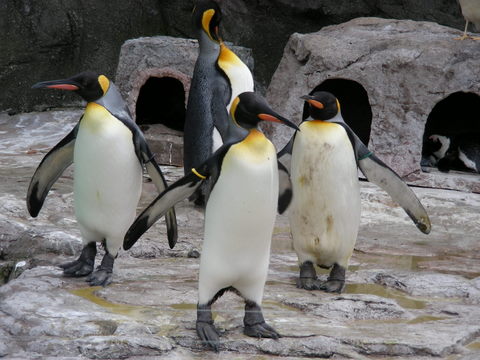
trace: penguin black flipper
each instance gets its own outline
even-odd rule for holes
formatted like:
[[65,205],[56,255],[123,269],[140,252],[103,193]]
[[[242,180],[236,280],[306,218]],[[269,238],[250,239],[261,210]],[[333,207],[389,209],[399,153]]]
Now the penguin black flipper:
[[228,105],[231,94],[231,90],[227,83],[225,79],[222,81],[217,81],[216,86],[213,92],[213,99],[214,99],[211,103],[211,109],[212,117],[214,120],[214,126],[217,130],[222,138],[223,143],[227,141],[227,137],[229,134],[229,123],[230,125],[229,115],[227,110],[226,105]]
[[180,179],[168,187],[159,195],[152,202],[136,219],[130,227],[124,238],[123,248],[127,250],[132,247],[139,238],[162,216],[177,203],[187,198],[195,192],[202,184],[205,180],[209,179],[214,184],[218,178],[222,159],[232,144],[224,145],[215,152],[209,159],[196,169],[193,169]]
[[420,231],[427,234],[431,231],[431,225],[429,217],[425,209],[415,194],[405,182],[400,177],[397,173],[382,161],[371,151],[365,146],[349,126],[343,122],[337,122],[345,128],[349,137],[355,152],[358,166],[367,179],[381,188],[388,193],[391,198],[402,207],[407,214],[412,220]]
[[290,177],[290,165],[293,146],[294,141],[296,132],[295,132],[291,139],[277,155],[278,162],[279,178],[279,191],[278,208],[277,210],[279,214],[283,214],[287,209],[292,199],[293,195],[292,185]]
[[278,205],[277,210],[279,214],[283,214],[287,209],[292,199],[293,194],[292,185],[289,172],[285,165],[284,165],[279,161],[277,161],[278,165],[279,186],[279,190]]
[[282,157],[290,155],[292,154],[293,146],[295,138],[296,132],[294,134],[287,144],[285,145],[283,149],[278,152],[277,157],[279,159],[284,158]]
[[75,141],[79,126],[79,122],[67,136],[66,136],[46,154],[37,168],[30,182],[27,194],[27,207],[29,212],[32,217],[36,217],[42,208],[44,201],[51,187],[62,174],[66,168],[70,166],[73,162],[73,157]]
[[[155,161],[153,153],[150,150],[146,142],[143,143],[143,148],[141,152],[144,164],[147,171],[150,177],[154,183],[157,189],[160,193],[165,190],[168,186],[163,174],[156,161]],[[172,207],[167,211],[165,215],[165,219],[167,230],[167,235],[170,249],[173,249],[176,244],[178,237],[178,233],[175,209]]]

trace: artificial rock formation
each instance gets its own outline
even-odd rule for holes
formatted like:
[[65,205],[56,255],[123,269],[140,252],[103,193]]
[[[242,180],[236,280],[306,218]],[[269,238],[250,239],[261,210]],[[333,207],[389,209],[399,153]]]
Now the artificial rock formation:
[[[468,92],[480,94],[480,48],[471,41],[455,41],[459,31],[430,22],[418,22],[407,20],[388,20],[376,18],[358,18],[343,24],[326,27],[317,33],[292,35],[284,51],[283,57],[268,88],[268,100],[275,109],[293,120],[300,121],[303,105],[299,97],[327,83],[331,85],[338,79],[351,81],[367,95],[372,114],[369,147],[402,176],[407,176],[409,181],[422,185],[435,186],[480,192],[478,177],[472,175],[471,180],[456,180],[443,175],[422,173],[420,167],[423,134],[429,114],[437,103],[456,92]],[[269,127],[268,131],[279,147],[285,144],[291,132],[280,127]],[[347,102],[362,95],[361,91],[353,91],[342,96]],[[347,121],[355,128],[355,110],[344,106],[342,110],[354,113]]]
[[[152,37],[127,40],[122,46],[115,81],[127,103],[135,120],[138,112],[137,103],[142,88],[151,78],[162,79],[169,79],[179,84],[180,91],[176,95],[171,88],[171,82],[165,83],[168,88],[162,90],[161,85],[152,91],[153,105],[157,108],[152,110],[158,121],[152,122],[166,124],[170,122],[169,117],[174,117],[182,121],[185,114],[179,114],[186,106],[191,79],[198,54],[198,40],[177,38],[162,36]],[[183,141],[181,132],[171,130],[162,125],[149,125],[149,129],[145,133],[147,139],[153,150],[157,155],[157,161],[163,164],[182,166]],[[250,49],[228,45],[244,62],[253,71],[253,60]]]
[[[0,87],[4,90],[0,97],[0,109],[15,113],[79,103],[77,98],[67,94],[33,91],[29,87],[38,81],[69,76],[87,69],[98,71],[110,76],[116,71],[119,47],[127,39],[143,36],[164,35],[187,38],[195,36],[191,26],[191,16],[194,0],[163,1],[149,0],[134,2],[127,0],[118,0],[111,2],[100,2],[93,0],[53,0],[45,2],[1,0],[0,8],[0,43],[2,47],[0,54]],[[389,0],[349,1],[327,0],[318,1],[304,0],[264,0],[260,1],[236,0],[219,0],[223,12],[222,33],[224,38],[236,44],[252,48],[257,63],[255,77],[263,86],[267,85],[277,65],[288,37],[294,32],[307,33],[319,30],[323,26],[341,23],[359,16],[376,16],[390,18],[424,20],[434,21],[463,30],[464,22],[459,6],[451,0],[421,1],[415,0]]]

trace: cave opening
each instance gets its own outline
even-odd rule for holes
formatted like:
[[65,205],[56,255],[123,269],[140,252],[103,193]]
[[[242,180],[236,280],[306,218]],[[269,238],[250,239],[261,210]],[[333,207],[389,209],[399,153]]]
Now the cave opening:
[[[357,135],[361,139],[364,144],[368,146],[370,136],[372,117],[372,111],[367,92],[361,84],[353,80],[338,78],[333,79],[327,79],[313,89],[311,93],[318,91],[326,91],[331,93],[336,96],[340,103],[342,117],[349,126]],[[305,104],[303,112],[304,118],[307,110],[307,104]]]
[[182,82],[175,78],[171,77],[150,77],[140,89],[136,105],[136,120],[137,124],[147,126],[153,124],[162,124],[173,130],[183,131],[185,119],[185,90]]
[[468,172],[480,172],[480,118],[479,114],[480,104],[480,96],[472,92],[464,92],[460,91],[451,94],[437,103],[428,116],[423,136],[421,165],[424,171],[429,171],[427,168],[437,167],[440,171],[445,172],[452,170]]

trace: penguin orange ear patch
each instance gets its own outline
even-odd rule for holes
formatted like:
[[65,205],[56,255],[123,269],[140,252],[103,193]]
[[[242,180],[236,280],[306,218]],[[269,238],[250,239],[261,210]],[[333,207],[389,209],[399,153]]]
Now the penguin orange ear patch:
[[308,103],[313,106],[319,109],[323,109],[324,107],[323,103],[320,102],[316,100],[310,99],[306,101],[308,102]]
[[71,84],[53,84],[55,85],[50,85],[46,86],[47,88],[65,90],[74,91],[79,89],[79,87],[75,85]]
[[268,114],[262,113],[260,114],[258,114],[258,118],[262,119],[260,120],[275,122],[281,123],[282,121],[280,120],[274,116]]

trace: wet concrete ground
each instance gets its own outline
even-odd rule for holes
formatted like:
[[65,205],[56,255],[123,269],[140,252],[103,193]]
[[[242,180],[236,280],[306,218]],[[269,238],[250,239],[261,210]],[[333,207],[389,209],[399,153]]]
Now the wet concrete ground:
[[[178,206],[179,240],[175,250],[168,249],[164,224],[160,222],[147,232],[130,251],[121,253],[115,264],[115,283],[105,288],[87,287],[83,279],[65,278],[55,265],[77,255],[81,245],[73,214],[71,169],[66,173],[53,188],[38,218],[29,218],[25,205],[25,194],[31,175],[45,153],[68,132],[80,115],[78,109],[11,116],[0,114],[0,174],[2,179],[0,197],[0,276],[11,280],[0,287],[0,357],[11,359],[86,358],[127,359],[199,359],[210,358],[233,359],[312,358],[397,359],[479,359],[480,352],[480,195],[455,191],[413,188],[431,215],[432,229],[430,236],[420,233],[401,209],[382,191],[370,183],[362,183],[362,222],[359,236],[347,275],[347,290],[341,295],[299,290],[294,285],[298,269],[290,238],[287,216],[278,216],[272,243],[271,263],[263,304],[265,319],[284,336],[279,340],[248,338],[242,334],[243,302],[233,294],[226,294],[214,305],[215,321],[222,334],[221,353],[207,353],[196,338],[195,324],[199,259],[190,256],[201,249],[203,213],[185,201]],[[152,184],[146,181],[139,209],[143,208],[156,194]],[[181,169],[163,166],[169,182],[181,176]],[[328,273],[319,270],[323,278]]]

